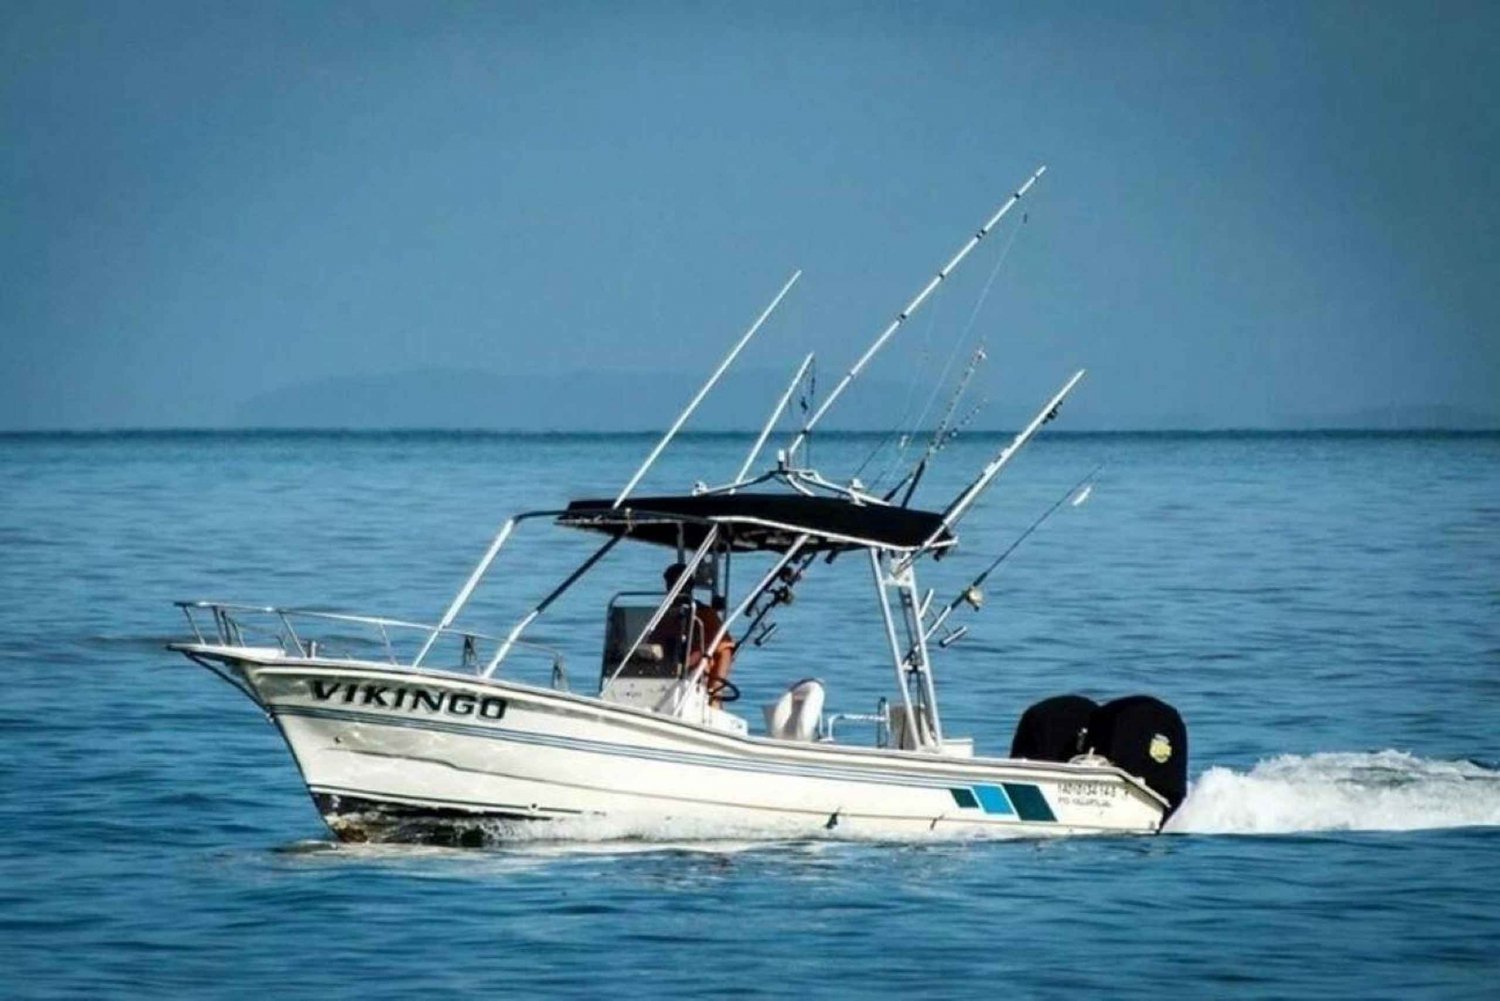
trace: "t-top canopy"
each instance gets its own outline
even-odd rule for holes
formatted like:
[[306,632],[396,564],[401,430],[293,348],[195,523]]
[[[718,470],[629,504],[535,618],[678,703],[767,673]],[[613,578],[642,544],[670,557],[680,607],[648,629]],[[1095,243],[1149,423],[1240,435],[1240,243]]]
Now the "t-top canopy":
[[[610,500],[575,500],[558,519],[558,524],[674,547],[680,542],[689,548],[698,548],[711,524],[719,526],[728,545],[739,551],[786,551],[800,534],[811,536],[803,552],[834,551],[861,548],[916,549],[941,529],[941,514],[884,505],[862,505],[837,497],[746,493],[634,498],[617,509]],[[937,548],[949,547],[956,541],[945,529],[933,545]]]

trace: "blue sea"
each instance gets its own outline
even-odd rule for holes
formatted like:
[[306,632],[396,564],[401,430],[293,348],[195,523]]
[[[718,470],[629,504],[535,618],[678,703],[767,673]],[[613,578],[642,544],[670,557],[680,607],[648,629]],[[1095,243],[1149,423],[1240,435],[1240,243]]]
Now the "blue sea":
[[[236,691],[162,647],[188,634],[173,599],[215,598],[436,620],[506,515],[615,493],[651,445],[649,437],[415,433],[133,433],[0,436],[0,752],[0,995],[8,998],[653,997],[993,997],[1496,998],[1500,982],[1500,436],[1396,434],[1069,435],[1048,433],[1023,454],[961,528],[961,550],[928,570],[926,582],[946,601],[1096,464],[1104,464],[1087,504],[1063,506],[994,573],[983,610],[959,613],[970,632],[936,661],[946,729],[1002,754],[1024,706],[1049,695],[1154,693],[1179,707],[1190,726],[1192,793],[1164,836],[1003,841],[758,841],[742,832],[598,829],[471,849],[337,845],[322,825],[274,728]],[[735,667],[749,717],[795,679],[823,677],[833,710],[868,711],[893,687],[866,564],[815,565],[769,644],[745,651]],[[621,547],[532,633],[564,651],[575,688],[597,681],[604,605],[615,591],[658,588],[663,554]],[[505,550],[464,621],[501,633],[595,544],[535,521]],[[640,490],[667,493],[727,479],[750,443],[747,436],[699,434],[674,443]],[[889,483],[913,456],[872,435],[825,435],[812,457],[826,475]],[[1004,439],[973,434],[944,450],[917,500],[941,506]]]

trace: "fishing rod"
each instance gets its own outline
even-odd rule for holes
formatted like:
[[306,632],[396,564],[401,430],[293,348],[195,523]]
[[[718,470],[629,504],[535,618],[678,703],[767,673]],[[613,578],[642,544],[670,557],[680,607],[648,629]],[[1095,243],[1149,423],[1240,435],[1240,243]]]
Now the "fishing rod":
[[988,357],[982,344],[974,351],[951,396],[947,407],[924,451],[915,464],[883,498],[889,503],[904,486],[905,492],[899,506],[907,508],[931,460],[947,443],[961,427],[973,419],[982,404],[973,408],[957,425],[953,424],[953,417],[960,402],[979,366]]
[[[1023,212],[1021,226],[1012,228],[1004,246],[996,259],[989,276],[966,321],[954,342],[940,374],[934,385],[916,425],[920,425],[922,419],[934,404],[962,345],[974,327],[990,295],[992,289],[1023,227],[1029,220],[1029,213]],[[985,348],[985,340],[981,337],[975,344],[976,351],[983,352]],[[953,405],[950,400],[950,415]]]
[[[847,388],[904,323],[916,312],[938,287],[1029,191],[1048,169],[1043,164],[1029,176],[897,315],[876,338],[805,421],[784,453],[791,459],[804,444],[809,448],[811,432]],[[782,585],[767,593],[773,596],[765,608],[751,609],[752,617],[746,633],[758,647],[775,631],[776,623],[760,628],[764,619],[776,606],[793,601],[793,589],[816,559],[816,553],[801,555],[794,563],[782,567]],[[945,515],[943,531],[949,526],[949,513],[955,521],[961,510],[955,514],[951,508]],[[1071,382],[1051,407],[1052,412],[1071,386]],[[925,551],[936,540],[929,537],[921,548]],[[827,559],[830,563],[837,555],[836,551],[828,554]]]
[[[897,456],[891,460],[888,468],[873,482],[877,484],[897,466],[905,453],[905,447],[909,439],[917,434],[922,422],[937,400],[960,349],[975,324],[997,278],[1020,232],[1020,228],[1013,228],[967,320],[954,341],[940,373],[934,382],[926,403],[908,433],[901,433]],[[960,379],[959,388],[950,398],[946,414],[938,425],[939,430],[950,420],[963,389],[972,373],[967,371]],[[900,431],[898,426],[881,440],[853,474],[855,478]],[[969,363],[971,367],[985,355],[985,343],[982,337],[976,344]],[[910,470],[886,499],[895,495],[913,474]],[[1023,226],[1029,219],[1029,213],[1023,213],[1022,221]],[[930,447],[924,458],[930,460],[933,451]],[[909,497],[899,506],[908,507]],[[934,432],[934,438],[939,437],[939,432]]]
[[[771,600],[765,606],[751,608],[751,620],[746,632],[756,646],[760,646],[769,640],[778,625],[773,622],[761,629],[761,623],[778,605],[791,603],[794,599],[794,589],[818,557],[819,553],[807,553],[782,569],[779,587],[767,592]],[[962,391],[954,395],[944,419],[945,427],[940,427],[931,446],[931,454],[935,454],[963,428],[972,422],[988,401],[980,400],[959,421],[951,422],[951,416]],[[890,503],[896,494],[911,481],[900,506],[907,507],[929,459],[929,454],[882,498],[883,502]],[[836,549],[824,555],[824,562],[831,564],[839,554]],[[965,382],[978,363],[975,359],[964,377]]]
[[772,622],[762,627],[762,623],[777,606],[792,603],[794,599],[794,589],[816,556],[815,552],[798,555],[794,561],[788,561],[777,569],[775,577],[767,581],[747,610],[749,620],[743,634],[756,648],[765,644],[778,628],[778,623]]
[[[777,629],[775,621],[762,628],[762,622],[779,605],[792,603],[795,597],[795,588],[818,557],[818,553],[808,553],[799,557],[797,561],[782,568],[778,587],[767,590],[763,596],[771,599],[763,606],[757,604],[749,610],[751,618],[745,634],[757,648],[767,642]],[[882,500],[888,504],[909,480],[913,481],[900,506],[907,507],[925,466],[920,464],[917,468],[887,493]],[[981,400],[960,420],[951,424],[944,432],[944,438],[937,445],[937,451],[964,427],[968,425],[981,410],[987,401]],[[836,549],[824,555],[824,562],[831,564],[839,554]]]
[[1000,207],[985,223],[887,326],[841,379],[799,431],[787,451],[790,456],[807,438],[814,428],[845,390],[906,320],[917,311],[937,287],[989,233],[1042,176],[1046,169],[1045,165],[1038,168]]
[[[1025,428],[1016,435],[1009,444],[993,457],[975,480],[959,494],[943,513],[938,525],[922,544],[902,557],[896,568],[898,572],[903,572],[922,556],[932,551],[936,543],[956,525],[1014,457],[1031,439],[1041,427],[1055,418],[1062,403],[1086,373],[1079,369],[1049,400]],[[816,557],[815,553],[801,556],[794,578],[778,591],[784,592],[783,601],[790,601],[792,588]],[[770,609],[766,607],[754,618],[757,624]],[[838,556],[836,550],[827,554],[826,561],[830,562]],[[765,631],[758,639],[757,646],[769,636],[771,631]]]
[[934,448],[931,455],[922,460],[888,491],[881,499],[889,504],[904,487],[906,492],[897,506],[908,508],[920,480],[930,466],[932,458],[965,428],[969,426],[990,401],[986,398],[974,404],[964,416],[945,431],[943,439]]
[[950,533],[954,527],[974,505],[1013,458],[1045,424],[1056,418],[1062,403],[1085,374],[1085,370],[1079,369],[1043,407],[1023,430],[988,463],[977,478],[954,499],[944,511],[938,524],[922,545],[904,556],[896,568],[903,572],[918,559],[932,550],[939,540]]
[[[1101,463],[1066,491],[1044,511],[1002,552],[946,605],[942,608],[925,634],[925,638],[930,640],[959,606],[967,604],[976,611],[982,607],[984,599],[982,587],[999,566],[1008,558],[1061,507],[1071,500],[1071,507],[1080,507],[1091,495],[1094,481],[1105,464]],[[961,627],[945,634],[939,644],[945,648],[963,636],[968,627]]]

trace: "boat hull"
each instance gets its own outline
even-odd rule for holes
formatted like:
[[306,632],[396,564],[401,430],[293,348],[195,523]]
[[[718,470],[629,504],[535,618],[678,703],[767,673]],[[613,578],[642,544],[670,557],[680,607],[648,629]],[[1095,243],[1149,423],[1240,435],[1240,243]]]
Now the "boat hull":
[[320,812],[333,833],[344,840],[479,842],[517,837],[788,837],[911,838],[927,836],[1035,836],[1116,832],[1155,833],[1166,812],[1166,803],[1138,780],[1110,766],[949,757],[927,753],[747,737],[591,698],[493,679],[393,668],[372,663],[247,658],[228,648],[196,647],[182,652],[228,674],[265,709],[284,737]]

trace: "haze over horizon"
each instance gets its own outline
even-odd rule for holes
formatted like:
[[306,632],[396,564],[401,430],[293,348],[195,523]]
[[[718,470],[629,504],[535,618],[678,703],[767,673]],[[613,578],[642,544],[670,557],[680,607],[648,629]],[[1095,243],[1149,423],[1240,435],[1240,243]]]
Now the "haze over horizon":
[[975,228],[1041,163],[1049,173],[850,391],[848,425],[887,412],[887,426],[911,424],[946,369],[950,381],[980,337],[990,352],[972,393],[993,402],[976,427],[1011,427],[1079,366],[1091,374],[1064,411],[1067,428],[1333,426],[1349,415],[1417,415],[1423,424],[1500,427],[1500,239],[1495,51],[1500,15],[1491,5],[1319,4],[1221,8],[1154,3],[1047,10],[1005,3],[778,5],[379,4],[168,4],[14,3],[0,10],[0,107],[8,155],[1,161],[0,430],[235,426],[258,414],[320,413],[363,427],[439,411],[459,426],[557,426],[636,429],[664,425],[795,267],[807,273],[744,357],[714,425],[755,427],[804,350],[815,350],[824,391]]

